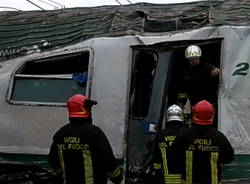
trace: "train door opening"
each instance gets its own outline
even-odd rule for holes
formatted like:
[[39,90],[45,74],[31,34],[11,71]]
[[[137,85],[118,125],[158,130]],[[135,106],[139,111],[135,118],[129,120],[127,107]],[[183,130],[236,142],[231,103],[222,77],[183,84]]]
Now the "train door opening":
[[[137,46],[133,47],[133,56],[131,82],[129,101],[129,113],[127,134],[126,173],[126,184],[135,183],[145,183],[150,182],[151,161],[153,150],[154,139],[158,129],[164,128],[164,115],[167,108],[173,104],[177,104],[178,93],[181,86],[184,73],[188,66],[188,63],[185,57],[185,51],[186,47],[192,44],[199,45],[203,51],[202,62],[209,62],[215,66],[220,68],[220,61],[221,39],[211,39],[213,40],[193,41],[166,42],[148,46]],[[218,93],[219,78],[216,78],[211,88]],[[215,106],[217,107],[218,97]]]

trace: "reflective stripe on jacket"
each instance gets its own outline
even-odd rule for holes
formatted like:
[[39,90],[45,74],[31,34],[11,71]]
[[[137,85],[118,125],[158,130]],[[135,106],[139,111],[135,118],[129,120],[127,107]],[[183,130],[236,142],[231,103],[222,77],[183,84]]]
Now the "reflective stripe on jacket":
[[187,129],[179,122],[175,122],[175,124],[167,124],[166,128],[158,133],[156,139],[155,138],[154,158],[154,162],[153,166],[156,174],[156,176],[161,183],[168,184],[179,184],[183,183],[181,176],[181,172],[182,168],[180,166],[180,159],[174,155],[172,151],[171,150],[172,145],[176,138],[180,135],[183,130],[183,129]]
[[176,139],[174,145],[176,149],[176,154],[180,154],[184,157],[185,167],[182,178],[184,179],[186,184],[219,184],[221,181],[222,170],[221,165],[226,164],[230,162],[234,159],[234,150],[232,146],[224,134],[210,126],[202,126],[194,125],[187,130],[184,134]]

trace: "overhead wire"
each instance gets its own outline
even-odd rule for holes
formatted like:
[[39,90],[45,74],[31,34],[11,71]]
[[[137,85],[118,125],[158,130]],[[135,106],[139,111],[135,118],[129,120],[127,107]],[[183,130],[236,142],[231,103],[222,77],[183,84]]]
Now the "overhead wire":
[[114,0],[120,5],[122,5],[122,3],[118,0]]
[[129,4],[133,4],[130,0],[126,0]]
[[28,2],[32,4],[42,10],[45,11],[45,9],[36,4],[30,0],[25,0]]
[[36,0],[39,1],[50,6],[55,7],[53,8],[58,9],[58,7],[49,3],[46,2],[42,0]]
[[5,6],[0,6],[0,8],[13,9],[13,10],[22,11],[22,10],[16,8]]
[[[55,6],[58,5],[62,7],[60,8],[65,8],[65,5],[59,3],[53,0],[47,0],[48,2],[47,2],[44,0],[36,0],[39,1],[47,5],[54,7],[56,9],[58,9],[58,6]],[[30,0],[25,0],[28,2],[32,4],[42,10],[46,10],[45,9],[35,3]],[[119,0],[115,0],[119,5],[123,5]],[[129,4],[133,4],[130,0],[126,0]],[[56,5],[51,4],[53,3],[56,4]],[[51,2],[52,3],[48,3],[50,2]]]
[[65,8],[65,5],[64,5],[52,0],[46,0],[49,1],[60,6],[62,7],[60,8]]
[[[46,0],[36,0],[39,1],[47,5],[54,7],[56,9],[65,8],[65,5],[64,5],[52,0],[48,0],[44,1]],[[43,10],[45,10],[45,9],[35,3],[30,0],[25,0],[28,1],[30,3]],[[48,1],[50,1],[48,2],[45,1]],[[50,2],[52,2],[50,3],[49,2]],[[55,4],[52,4],[53,3]]]

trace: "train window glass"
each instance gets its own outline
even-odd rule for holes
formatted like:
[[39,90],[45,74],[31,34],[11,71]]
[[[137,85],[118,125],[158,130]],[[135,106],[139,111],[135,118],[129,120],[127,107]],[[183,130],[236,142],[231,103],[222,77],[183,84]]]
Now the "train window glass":
[[157,56],[155,53],[147,51],[139,51],[136,55],[134,60],[134,64],[131,84],[130,105],[131,103],[129,115],[135,118],[145,118],[147,115],[149,111],[150,102],[152,91],[153,81],[155,74],[156,64],[157,60]]
[[79,93],[86,94],[88,72],[89,58],[89,52],[84,52],[82,53],[73,54],[51,57],[49,58],[36,60],[27,62],[18,69],[15,74],[13,80],[10,96],[10,102],[15,103],[42,104],[46,104],[61,103],[65,104],[68,98],[74,94]]

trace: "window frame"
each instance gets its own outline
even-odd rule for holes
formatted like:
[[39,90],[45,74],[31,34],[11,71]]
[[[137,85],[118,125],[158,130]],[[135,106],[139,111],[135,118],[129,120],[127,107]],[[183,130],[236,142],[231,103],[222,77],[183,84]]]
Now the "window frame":
[[[139,63],[142,56],[138,56],[142,54],[145,55],[151,54],[154,59],[154,63],[155,67],[151,72],[156,70],[157,69],[158,61],[158,53],[152,50],[138,49],[134,49],[133,52],[133,59],[131,79],[130,90],[130,96],[132,95],[138,96],[138,88],[136,84],[138,81],[139,79],[140,83],[141,83],[140,77],[141,77],[138,73],[139,71],[142,75],[140,68],[138,68]],[[149,113],[152,97],[153,87],[155,76],[155,72],[152,76],[152,82],[147,84],[153,85],[149,92],[147,96],[150,97],[148,102],[143,104],[142,101],[136,101],[136,98],[133,99],[129,98],[129,116],[134,119],[143,119],[147,117]],[[140,107],[144,106],[147,105],[147,108],[143,110],[137,110],[138,106]],[[146,75],[144,74],[148,74],[150,73],[145,73],[143,72],[144,78]]]
[[86,96],[90,96],[91,91],[91,87],[93,71],[93,57],[94,53],[92,49],[90,48],[85,48],[80,51],[70,52],[64,53],[66,52],[62,52],[55,54],[51,54],[44,56],[32,58],[24,61],[16,67],[14,71],[12,72],[8,85],[6,96],[6,101],[10,104],[14,105],[37,106],[62,106],[62,107],[66,106],[66,103],[60,102],[45,102],[29,101],[25,101],[13,100],[12,97],[14,90],[15,79],[18,78],[31,78],[50,79],[72,79],[72,74],[47,74],[43,75],[35,74],[21,74],[17,72],[28,63],[29,62],[34,62],[38,61],[41,62],[46,61],[44,62],[54,59],[58,59],[66,57],[71,58],[73,58],[78,55],[84,53],[88,52],[89,56],[88,61],[88,79],[86,85]]

